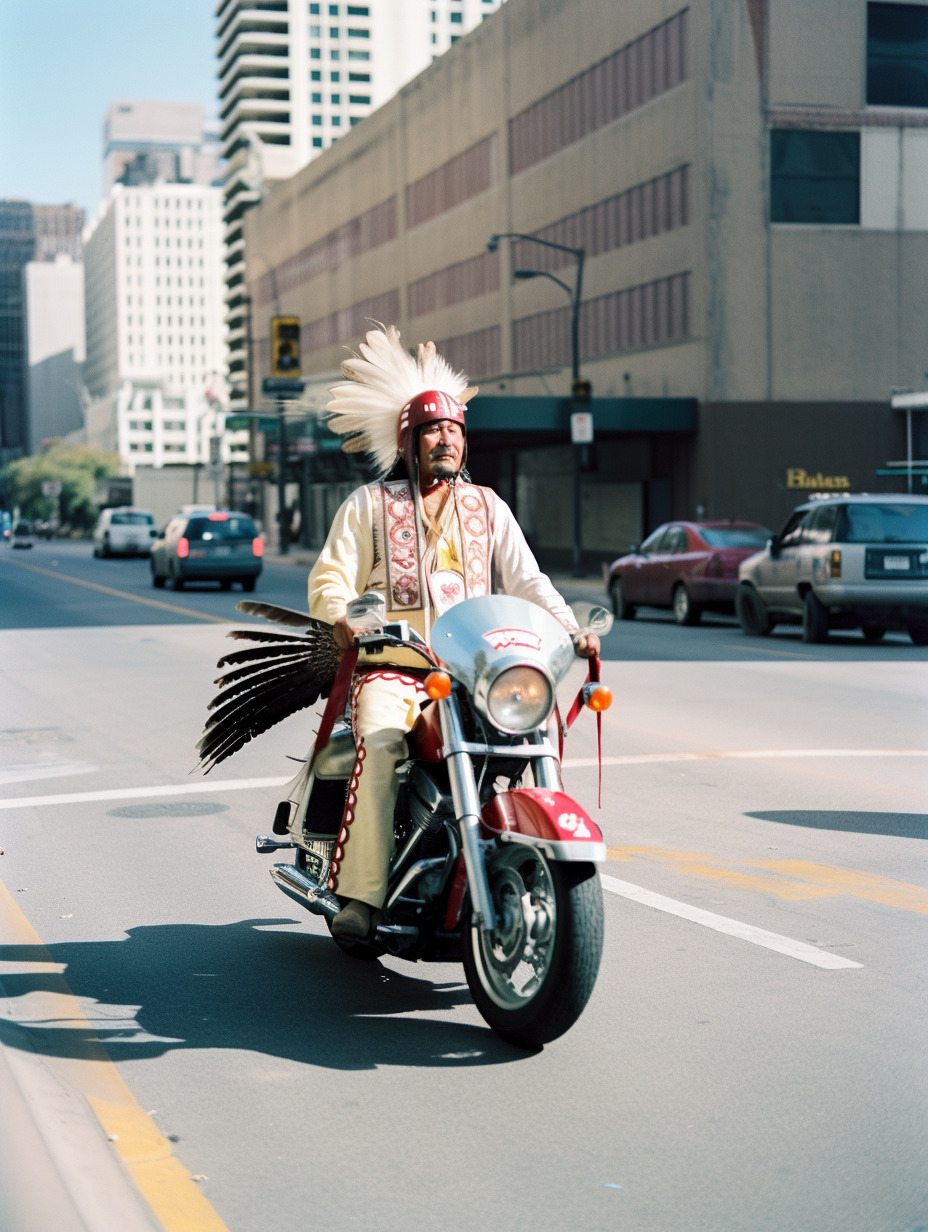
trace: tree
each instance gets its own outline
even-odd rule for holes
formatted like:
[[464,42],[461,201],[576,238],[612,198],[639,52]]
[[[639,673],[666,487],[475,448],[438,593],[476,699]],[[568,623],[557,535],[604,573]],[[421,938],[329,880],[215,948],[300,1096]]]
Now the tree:
[[[120,473],[119,454],[55,440],[39,454],[19,459],[7,465],[3,473],[4,486],[9,493],[11,504],[18,507],[25,519],[49,519],[59,515],[62,522],[76,529],[90,529],[95,521],[97,511],[94,499],[95,480]],[[48,480],[58,480],[62,484],[60,498],[43,495],[42,484]]]

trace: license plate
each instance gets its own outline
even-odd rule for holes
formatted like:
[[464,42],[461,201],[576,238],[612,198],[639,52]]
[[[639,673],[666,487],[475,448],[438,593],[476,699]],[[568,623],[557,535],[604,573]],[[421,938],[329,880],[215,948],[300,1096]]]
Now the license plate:
[[909,556],[884,556],[883,563],[884,570],[889,570],[908,571],[911,567],[911,562]]

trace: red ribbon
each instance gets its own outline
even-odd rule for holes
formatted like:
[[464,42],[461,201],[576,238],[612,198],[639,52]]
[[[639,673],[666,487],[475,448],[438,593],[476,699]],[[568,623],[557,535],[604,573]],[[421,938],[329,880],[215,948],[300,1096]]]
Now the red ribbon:
[[324,709],[310,764],[310,769],[316,758],[328,743],[335,722],[344,709],[358,657],[359,651],[356,645],[343,652],[335,678]]
[[[561,754],[563,750],[563,735],[568,731],[575,721],[584,705],[585,700],[584,696],[586,684],[600,683],[600,676],[601,662],[599,656],[593,656],[589,661],[588,676],[572,704],[563,725],[561,740]],[[598,785],[598,807],[601,808],[602,764],[601,741],[602,711],[596,711],[597,731]]]

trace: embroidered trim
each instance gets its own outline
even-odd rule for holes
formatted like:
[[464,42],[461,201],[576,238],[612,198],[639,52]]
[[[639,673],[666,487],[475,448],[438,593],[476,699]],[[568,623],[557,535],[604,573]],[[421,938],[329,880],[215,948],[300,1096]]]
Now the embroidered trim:
[[392,597],[394,610],[405,609],[422,609],[423,603],[420,582],[419,546],[414,503],[407,483],[401,481],[381,485],[386,532],[385,552],[387,567],[387,588]]
[[459,517],[462,534],[465,577],[469,597],[487,595],[490,589],[489,562],[489,515],[486,499],[482,490],[474,484],[458,488],[457,499]]
[[424,694],[421,678],[397,670],[375,669],[358,673],[353,684],[351,694],[351,723],[357,750],[357,756],[348,788],[342,820],[331,862],[328,886],[333,892],[337,891],[338,873],[350,835],[349,829],[355,818],[358,790],[366,753],[363,738],[359,736],[357,715],[359,698],[364,685],[373,679],[395,680],[414,687]]

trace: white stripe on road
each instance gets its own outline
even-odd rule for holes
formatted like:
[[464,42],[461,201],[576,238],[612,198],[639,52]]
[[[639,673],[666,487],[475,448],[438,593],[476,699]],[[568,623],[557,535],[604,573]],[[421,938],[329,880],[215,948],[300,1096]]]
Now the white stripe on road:
[[[744,750],[698,753],[689,752],[636,754],[602,758],[602,766],[613,766],[697,761],[808,758],[829,758],[906,757],[928,757],[928,749],[864,749],[841,748],[837,749],[796,749]],[[597,758],[568,758],[563,759],[562,765],[567,768],[593,767],[600,764]]]
[[278,787],[291,782],[289,777],[273,777],[242,780],[221,780],[213,782],[197,782],[184,785],[171,785],[115,789],[89,792],[0,800],[0,809],[7,809],[113,800],[181,796],[197,793],[211,793],[224,791]]
[[701,909],[605,874],[600,874],[603,887],[610,892],[723,933],[825,969],[861,968],[862,964],[832,954],[805,943]]
[[29,781],[51,778],[73,776],[95,772],[99,767],[88,763],[76,762],[44,764],[30,763],[0,767],[0,784]]

